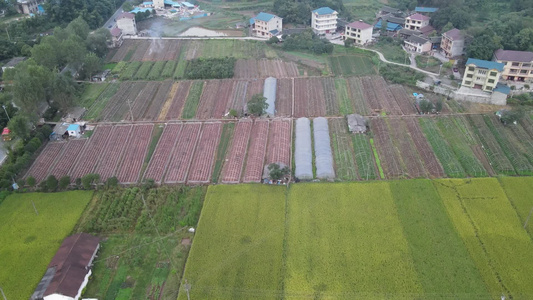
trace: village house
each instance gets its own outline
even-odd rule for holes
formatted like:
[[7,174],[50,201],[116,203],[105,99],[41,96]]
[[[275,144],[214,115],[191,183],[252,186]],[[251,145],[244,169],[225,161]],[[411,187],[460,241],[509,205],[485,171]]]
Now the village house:
[[110,29],[111,38],[111,42],[108,46],[110,47],[108,48],[117,48],[121,46],[123,42],[123,36],[122,31],[121,29],[117,27],[112,27],[114,28]]
[[125,35],[137,35],[137,30],[135,18],[135,14],[127,12],[124,12],[116,18],[117,26],[118,28],[122,30],[122,34]]
[[282,30],[282,18],[268,13],[260,12],[257,16],[250,19],[250,24],[252,28],[252,35],[254,36],[268,38],[279,35]]
[[437,12],[438,10],[438,8],[426,7],[415,7],[415,12],[417,13],[426,14],[426,15]]
[[44,9],[41,5],[46,1],[42,0],[17,0],[15,7],[18,13],[23,14],[33,14],[40,13],[38,14],[44,13]]
[[432,42],[427,38],[423,36],[419,35],[411,35],[404,41],[404,45],[407,50],[421,54],[426,53],[431,51],[432,47]]
[[27,57],[14,57],[8,62],[4,65],[2,67],[2,72],[4,72],[8,69],[13,69],[17,65],[27,59],[25,58]]
[[383,16],[391,14],[397,16],[402,16],[404,13],[400,9],[392,8],[388,6],[383,6],[378,13],[378,17],[381,16]]
[[337,19],[338,13],[332,9],[328,7],[322,7],[312,11],[312,21],[311,25],[314,32],[319,35],[324,35],[327,33],[334,33],[337,28]]
[[443,55],[447,58],[452,58],[463,55],[465,52],[465,39],[463,33],[459,30],[454,28],[442,34],[441,48]]
[[45,274],[30,299],[35,300],[77,300],[81,298],[81,294],[88,282],[89,278],[92,274],[91,267],[100,246],[99,242],[99,238],[85,233],[80,233],[65,238],[59,249],[48,266]]
[[426,16],[419,13],[415,13],[415,14],[409,16],[405,18],[405,28],[407,28],[413,30],[419,30],[423,27],[428,26],[430,18]]
[[372,40],[373,26],[369,24],[365,23],[361,21],[357,21],[350,23],[345,26],[345,30],[344,39],[353,39],[356,44],[362,45],[366,44]]
[[496,87],[500,78],[501,74],[504,69],[504,64],[496,62],[489,61],[469,58],[466,63],[465,67],[466,67],[462,83],[462,86],[464,86],[476,89],[480,89],[487,92],[492,92]]
[[517,51],[499,49],[495,51],[493,59],[496,62],[504,64],[504,68],[502,74],[502,79],[509,80],[525,82],[533,82],[533,52],[525,51]]
[[387,26],[386,29],[387,31],[394,32],[401,30],[403,25],[405,21],[405,18],[395,16],[391,14],[379,17],[377,22],[374,26],[375,29],[381,30],[383,22],[384,24],[385,22]]

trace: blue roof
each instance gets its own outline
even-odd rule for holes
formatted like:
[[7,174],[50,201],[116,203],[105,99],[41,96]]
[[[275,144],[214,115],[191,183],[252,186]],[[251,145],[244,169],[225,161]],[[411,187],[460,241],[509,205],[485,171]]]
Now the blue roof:
[[496,62],[483,60],[471,58],[468,58],[466,65],[473,64],[477,66],[478,67],[488,69],[495,69],[501,72],[502,72],[504,68],[504,64]]
[[322,7],[312,11],[313,13],[317,13],[319,15],[324,15],[331,14],[335,12],[334,10],[328,7]]
[[153,2],[143,2],[143,5],[153,5]]
[[439,10],[437,9],[439,8],[425,7],[416,7],[415,10],[417,12],[429,13],[433,13]]
[[[400,24],[389,22],[387,22],[387,31],[396,31],[402,29],[402,27]],[[382,25],[382,20],[380,19],[375,25],[374,27],[378,29],[381,29]]]
[[43,5],[38,5],[38,10],[40,14],[45,13],[45,11],[43,7],[41,6]]
[[509,95],[511,91],[510,87],[504,84],[498,83],[495,89],[493,89],[494,92],[498,92]]
[[269,32],[272,33],[274,35],[278,34],[280,32],[276,29],[272,30]]
[[136,7],[131,11],[130,12],[135,14],[139,12],[151,11],[154,9],[150,8],[142,8]]
[[252,17],[249,21],[250,25],[251,25],[255,24],[255,18]]
[[194,5],[188,2],[183,2],[181,3],[184,7],[185,6],[189,8],[194,8]]
[[179,7],[182,5],[179,3],[174,1],[168,0],[164,0],[164,4],[169,5],[174,7],[178,6],[176,7]]
[[67,127],[67,131],[74,131],[79,130],[80,125],[76,124],[72,124]]
[[268,13],[260,12],[255,18],[255,19],[266,22],[270,21],[270,20],[276,16],[273,15]]

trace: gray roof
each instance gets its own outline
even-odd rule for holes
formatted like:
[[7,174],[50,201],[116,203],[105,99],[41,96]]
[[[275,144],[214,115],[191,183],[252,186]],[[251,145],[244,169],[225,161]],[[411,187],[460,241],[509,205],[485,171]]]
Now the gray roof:
[[358,114],[351,114],[346,116],[349,128],[350,131],[354,132],[365,132],[366,130],[366,119],[362,116]]
[[7,63],[2,67],[9,68],[14,67],[21,62],[27,59],[25,58],[27,57],[14,57]]
[[459,40],[464,39],[463,35],[459,29],[454,28],[450,30],[444,33],[443,32],[443,37],[445,34],[445,36],[453,41],[455,40]]
[[494,55],[497,60],[507,61],[522,62],[532,62],[533,60],[533,52],[525,51],[521,51],[507,50],[499,49],[495,51]]
[[407,41],[419,44],[424,44],[429,41],[427,38],[421,36],[413,35],[409,37],[408,36]]
[[387,6],[383,6],[380,11],[390,13],[401,13],[402,11],[398,9]]
[[399,34],[405,35],[408,36],[414,35],[421,34],[421,32],[417,30],[413,30],[405,28],[403,28],[399,30]]
[[388,16],[383,16],[382,19],[386,20],[388,22],[394,23],[402,25],[405,23],[405,18],[396,17],[391,15],[386,15]]

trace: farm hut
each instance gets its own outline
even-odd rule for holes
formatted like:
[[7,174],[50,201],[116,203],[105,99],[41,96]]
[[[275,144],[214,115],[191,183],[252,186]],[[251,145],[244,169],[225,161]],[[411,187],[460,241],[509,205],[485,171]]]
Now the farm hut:
[[299,179],[304,180],[313,179],[312,160],[312,148],[311,139],[310,120],[307,118],[300,118],[296,120],[295,141],[295,177]]
[[78,124],[72,124],[67,127],[68,135],[71,137],[81,137],[81,126]]
[[63,242],[50,263],[42,279],[30,299],[33,300],[52,300],[56,299],[67,300],[81,299],[81,294],[87,284],[92,273],[91,267],[100,246],[99,242],[99,238],[85,233],[79,233],[65,238]]
[[329,128],[327,119],[321,117],[317,117],[313,121],[314,145],[315,155],[316,177],[322,179],[331,179],[335,178],[335,172],[333,166],[333,158],[332,154],[330,141]]
[[350,132],[355,133],[365,133],[367,129],[367,123],[366,119],[362,116],[358,114],[351,114],[346,116],[348,124],[348,125]]
[[3,141],[10,141],[11,139],[11,133],[10,135],[11,131],[6,127],[5,127],[2,132],[2,137]]
[[266,114],[270,116],[274,116],[275,114],[275,108],[277,79],[273,77],[269,77],[264,81],[264,86],[263,95],[266,99],[268,106],[266,110]]

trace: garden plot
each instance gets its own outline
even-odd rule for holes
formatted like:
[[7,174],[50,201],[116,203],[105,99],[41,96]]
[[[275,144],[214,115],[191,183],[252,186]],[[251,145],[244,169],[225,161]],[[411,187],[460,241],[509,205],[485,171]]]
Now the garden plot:
[[56,161],[60,156],[61,152],[63,148],[67,143],[63,142],[52,142],[48,143],[27,173],[25,177],[34,177],[37,183],[45,179],[54,166]]
[[103,150],[106,144],[113,127],[111,126],[97,126],[93,134],[86,143],[84,149],[79,153],[79,157],[75,166],[69,171],[68,175],[73,179],[82,178],[84,175],[92,173],[98,163],[99,160],[103,154]]
[[240,181],[249,143],[251,132],[253,125],[253,121],[249,120],[240,120],[236,125],[231,146],[226,156],[225,162],[222,170],[221,183],[239,183]]
[[371,81],[373,89],[382,109],[386,112],[393,115],[401,115],[402,111],[399,106],[389,89],[387,84],[382,77],[372,77]]
[[419,158],[419,155],[409,134],[403,122],[403,120],[399,119],[393,119],[389,119],[390,128],[392,132],[392,136],[394,140],[394,143],[398,151],[403,162],[403,168],[407,171],[405,175],[411,178],[417,178],[426,177],[426,172]]
[[432,178],[439,177],[444,177],[445,175],[444,171],[437,158],[436,157],[434,152],[420,128],[418,121],[414,118],[409,118],[404,120],[407,129],[409,134],[413,140],[413,142],[428,173]]
[[191,81],[182,81],[178,83],[177,82],[178,86],[174,94],[171,95],[172,99],[171,98],[171,103],[169,108],[165,115],[165,119],[168,120],[177,119],[181,116],[183,108],[187,99],[191,86],[193,82]]
[[339,115],[339,108],[338,104],[337,97],[335,82],[333,78],[325,78],[323,79],[322,80],[322,85],[324,93],[324,99],[326,103],[326,115]]
[[254,121],[254,123],[251,134],[251,139],[248,151],[244,173],[243,182],[260,182],[262,175],[265,158],[268,139],[269,125],[269,120],[258,120],[260,119]]
[[393,96],[401,111],[404,115],[416,114],[417,112],[414,105],[414,99],[410,99],[410,98],[405,89],[402,85],[390,85],[389,88],[390,92]]
[[232,109],[239,113],[243,111],[247,100],[246,98],[248,81],[240,80],[234,82],[229,100],[226,107],[226,111],[230,111]]
[[[138,46],[141,42],[142,41],[136,40],[126,39],[121,46],[115,54],[111,59],[112,62],[117,62],[125,60],[128,61],[130,60],[131,56],[135,51]],[[127,57],[129,52],[130,53],[131,53],[129,58]]]
[[[109,100],[107,104],[103,110],[99,119],[106,121],[116,120],[120,121],[124,115],[128,112],[129,107],[128,100],[131,106],[137,97],[138,97],[142,90],[146,89],[147,83],[145,82],[127,82],[121,84],[119,91]],[[128,119],[131,119],[131,116],[128,116]]]
[[51,170],[49,174],[54,176],[59,179],[61,177],[66,175],[74,166],[79,157],[79,155],[84,147],[88,139],[74,139],[68,141],[58,159],[57,162]]
[[276,116],[289,117],[292,115],[293,91],[293,79],[277,79],[276,98],[275,107],[276,105]]
[[147,121],[151,120],[155,120],[157,119],[171,89],[172,85],[172,81],[166,81],[158,85],[157,91],[153,97],[153,99],[150,104],[145,110],[143,116],[142,114],[142,119]]
[[268,137],[268,141],[266,164],[277,163],[281,163],[290,166],[291,146],[291,119],[281,119],[277,118],[271,121],[269,136]]
[[377,118],[371,120],[371,131],[373,132],[377,150],[379,154],[379,158],[382,163],[384,173],[387,179],[400,178],[406,175],[402,169],[402,162],[398,152],[397,152],[395,148],[389,132],[389,129],[385,120],[381,118]]
[[316,78],[302,79],[298,78],[294,80],[294,117],[301,117],[326,116],[326,103],[324,100],[324,90],[321,82],[322,78]]
[[372,110],[371,106],[369,105],[370,101],[374,101],[372,97],[376,97],[371,93],[367,95],[363,93],[363,89],[362,78],[353,77],[351,78],[347,78],[346,80],[348,87],[348,97],[351,99],[352,103],[353,112],[362,115],[370,115]]
[[202,123],[187,123],[189,124],[184,124],[178,140],[174,148],[175,149],[172,153],[167,169],[164,181],[166,183],[185,183],[189,169],[201,131]]
[[376,93],[372,83],[372,78],[368,77],[363,77],[361,80],[361,85],[363,93],[363,97],[369,105],[372,110],[382,110],[383,108]]
[[170,162],[171,156],[176,143],[180,137],[181,134],[182,124],[168,124],[164,129],[162,134],[151,158],[144,174],[144,179],[153,179],[157,183],[161,183],[166,169]]
[[123,155],[122,163],[117,170],[116,175],[120,183],[136,183],[139,179],[141,169],[144,162],[154,127],[153,124],[144,124],[142,125],[135,125],[132,131],[132,135]]
[[287,62],[277,59],[273,60],[265,59],[258,60],[254,59],[241,59],[236,61],[235,67],[234,78],[242,79],[255,78],[265,78],[269,77],[282,78],[287,78],[298,77],[299,75],[298,69],[296,64],[292,62]]
[[348,56],[328,56],[328,63],[333,73],[337,76],[368,75],[372,75],[376,73],[376,71],[370,57],[366,56],[357,56],[352,55]]
[[330,130],[332,138],[333,152],[335,160],[336,172],[337,178],[350,181],[359,179],[357,169],[357,165],[353,145],[353,135],[348,131],[348,127],[345,118],[329,119],[330,126]]
[[107,142],[105,148],[102,149],[102,156],[97,166],[96,165],[95,173],[100,175],[100,180],[105,182],[108,178],[116,175],[116,171],[120,161],[125,148],[131,142],[130,137],[132,130],[132,125],[122,125],[114,126],[110,134]]
[[217,147],[220,141],[220,136],[222,127],[222,123],[207,123],[203,125],[201,135],[198,143],[194,151],[194,158],[191,164],[187,179],[188,183],[208,183],[210,180]]

